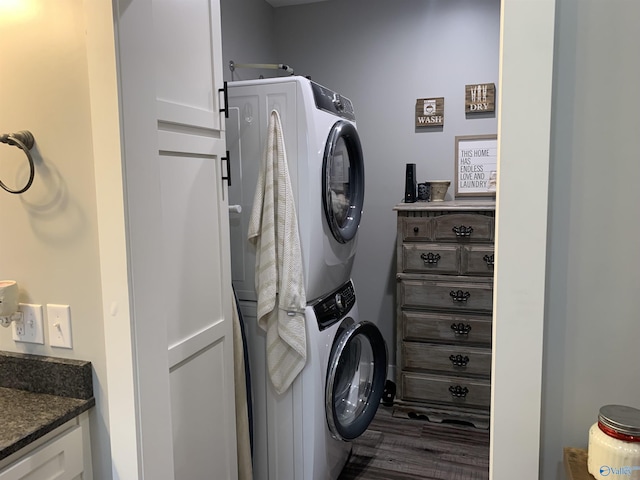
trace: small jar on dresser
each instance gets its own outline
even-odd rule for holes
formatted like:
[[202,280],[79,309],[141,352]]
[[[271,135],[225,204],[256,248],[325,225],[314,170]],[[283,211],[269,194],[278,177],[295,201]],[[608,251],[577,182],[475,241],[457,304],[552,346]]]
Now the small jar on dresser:
[[397,286],[396,310],[397,334],[397,395],[394,409],[396,413],[423,416],[433,421],[457,420],[471,423],[480,428],[489,427],[493,285],[495,201],[491,199],[398,204],[394,208],[397,213]]

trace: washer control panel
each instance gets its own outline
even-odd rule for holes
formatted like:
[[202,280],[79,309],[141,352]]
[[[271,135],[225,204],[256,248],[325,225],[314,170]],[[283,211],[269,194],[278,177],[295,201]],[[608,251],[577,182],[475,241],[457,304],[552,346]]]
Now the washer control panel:
[[350,279],[349,281],[333,292],[312,305],[321,331],[343,318],[351,309],[356,302],[355,291],[352,283]]
[[349,99],[318,84],[311,82],[312,89],[316,105],[317,108],[349,120],[355,121],[355,115],[353,105]]

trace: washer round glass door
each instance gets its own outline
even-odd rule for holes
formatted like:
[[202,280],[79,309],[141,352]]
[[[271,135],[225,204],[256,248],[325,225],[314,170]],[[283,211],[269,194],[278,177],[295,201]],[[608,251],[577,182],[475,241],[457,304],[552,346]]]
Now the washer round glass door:
[[386,344],[378,328],[372,323],[366,321],[355,323],[351,318],[347,318],[338,332],[332,348],[325,393],[325,408],[328,426],[332,436],[339,440],[352,440],[364,433],[375,415],[381,399],[386,378],[387,362]]
[[323,161],[323,205],[328,224],[335,239],[341,243],[346,243],[355,237],[360,222],[364,197],[364,168],[363,155],[360,140],[354,124],[341,120],[334,124],[330,132],[325,149]]

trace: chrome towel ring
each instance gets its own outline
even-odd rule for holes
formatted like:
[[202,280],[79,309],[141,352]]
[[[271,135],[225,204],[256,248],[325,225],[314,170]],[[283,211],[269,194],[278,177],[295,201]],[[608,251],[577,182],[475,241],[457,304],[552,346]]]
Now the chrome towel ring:
[[0,135],[0,143],[16,146],[23,150],[28,159],[30,171],[29,179],[24,187],[18,190],[14,190],[8,187],[0,180],[0,186],[6,191],[13,194],[20,194],[26,192],[30,187],[34,179],[35,171],[34,162],[30,152],[34,145],[35,140],[31,132],[25,130],[14,133]]

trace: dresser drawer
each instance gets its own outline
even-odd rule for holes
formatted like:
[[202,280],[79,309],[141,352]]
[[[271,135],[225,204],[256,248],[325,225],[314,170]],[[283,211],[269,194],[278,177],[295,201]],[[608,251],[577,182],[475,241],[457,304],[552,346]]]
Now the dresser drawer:
[[471,241],[469,242],[481,241],[488,242],[493,240],[494,230],[494,218],[489,216],[477,214],[450,214],[440,216],[433,218],[430,226],[432,230],[432,237],[434,241]]
[[453,281],[421,279],[400,279],[400,299],[402,307],[425,308],[431,308],[466,311],[464,310],[491,311],[492,307],[492,284],[468,281]]
[[402,340],[427,341],[443,342],[459,345],[471,344],[481,346],[490,346],[492,339],[492,317],[487,315],[455,315],[409,311],[402,311]]
[[460,274],[492,276],[494,271],[494,249],[492,245],[466,245],[460,247]]
[[456,274],[459,270],[459,248],[454,245],[445,245],[421,243],[408,244],[402,245],[402,267],[404,272],[440,274]]
[[476,380],[451,376],[445,376],[429,375],[410,372],[401,372],[401,390],[403,400],[427,402],[476,408],[490,409],[491,392],[490,381]]
[[489,378],[491,373],[491,351],[483,348],[466,347],[413,342],[402,342],[402,368],[408,370],[434,371],[456,375],[468,375],[483,376]]
[[430,218],[426,217],[410,217],[408,218],[402,218],[399,223],[399,227],[402,237],[402,241],[428,241],[431,239],[432,233]]

